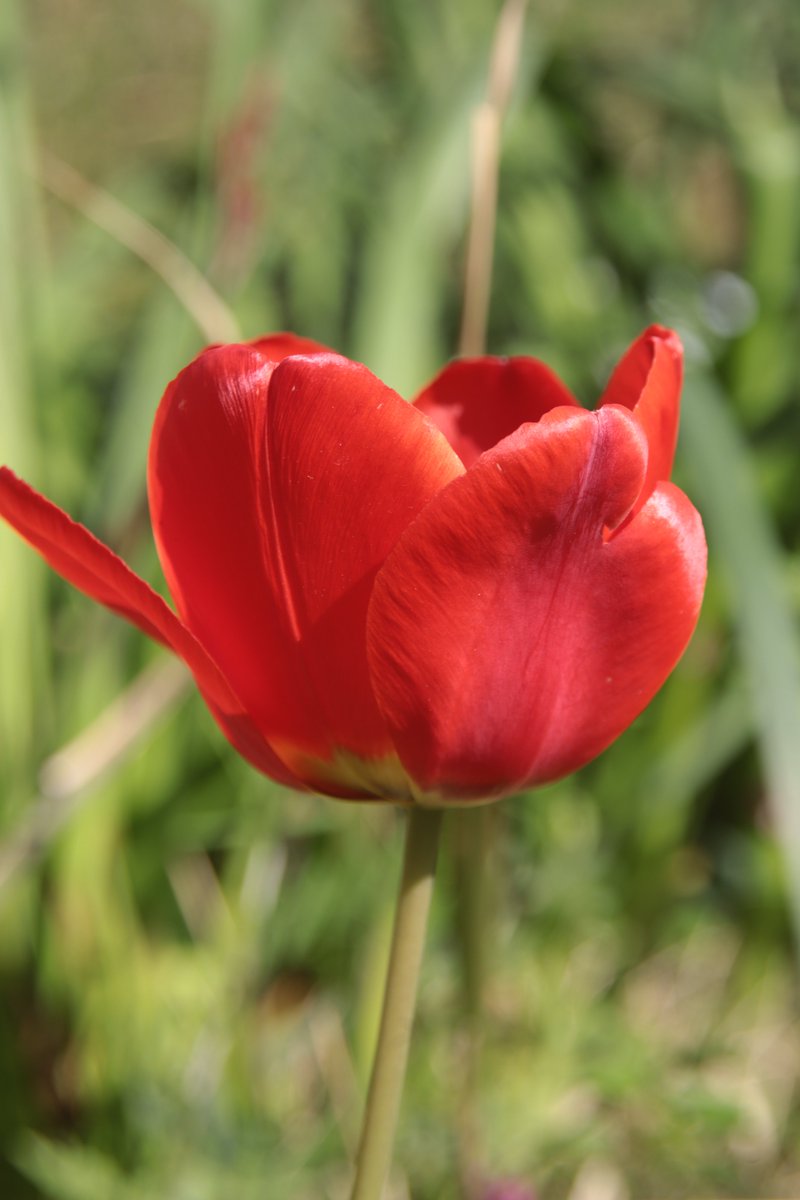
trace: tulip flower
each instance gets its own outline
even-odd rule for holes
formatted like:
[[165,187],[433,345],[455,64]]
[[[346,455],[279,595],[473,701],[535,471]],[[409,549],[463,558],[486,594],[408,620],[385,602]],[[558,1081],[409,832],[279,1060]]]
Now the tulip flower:
[[668,482],[676,440],[682,357],[677,335],[653,326],[632,345],[616,368],[596,411],[586,411],[547,367],[533,358],[479,358],[451,362],[411,405],[360,365],[288,333],[205,350],[169,385],[158,409],[150,449],[148,483],[153,532],[175,610],[88,531],[5,468],[0,469],[0,513],[62,576],[183,658],[224,735],[253,766],[285,785],[340,797],[436,806],[494,798],[571,773],[605,749],[642,711],[676,665],[695,626],[705,581],[706,546],[699,516],[684,494]]

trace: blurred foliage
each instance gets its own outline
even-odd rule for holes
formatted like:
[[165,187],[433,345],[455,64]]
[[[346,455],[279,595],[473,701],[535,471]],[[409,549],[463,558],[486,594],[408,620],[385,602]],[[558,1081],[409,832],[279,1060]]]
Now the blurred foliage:
[[[398,1151],[397,1195],[433,1200],[466,1197],[475,1172],[528,1179],[544,1200],[800,1195],[798,994],[791,917],[800,929],[799,489],[800,9],[792,0],[681,0],[654,8],[625,0],[544,0],[533,7],[504,141],[489,348],[545,357],[591,405],[624,344],[651,319],[677,326],[691,358],[678,475],[706,515],[712,556],[708,596],[698,633],[679,669],[633,730],[581,775],[495,810],[492,949],[479,1095],[467,1106],[455,871],[444,855]],[[454,352],[469,201],[469,112],[482,91],[496,10],[480,0],[297,0],[142,0],[7,0],[0,8],[0,455],[122,551],[139,571],[159,581],[143,509],[144,462],[152,416],[164,385],[203,342],[189,315],[158,276],[82,212],[52,197],[35,174],[41,150],[60,157],[170,237],[220,290],[247,337],[286,326],[361,359],[408,396]],[[108,1200],[343,1197],[377,1013],[400,844],[393,813],[286,794],[236,761],[196,697],[172,708],[130,759],[52,812],[0,902],[0,1193],[9,1200]],[[41,762],[92,721],[155,654],[137,635],[64,588],[4,529],[0,529],[0,830],[10,846],[34,803]]]

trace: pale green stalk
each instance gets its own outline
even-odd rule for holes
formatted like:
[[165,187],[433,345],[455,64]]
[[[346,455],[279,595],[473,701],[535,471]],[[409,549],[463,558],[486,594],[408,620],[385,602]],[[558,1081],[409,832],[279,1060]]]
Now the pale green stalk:
[[416,806],[410,810],[407,825],[404,861],[388,967],[382,1015],[363,1123],[351,1200],[380,1200],[390,1166],[410,1042],[419,976],[434,880],[442,812]]

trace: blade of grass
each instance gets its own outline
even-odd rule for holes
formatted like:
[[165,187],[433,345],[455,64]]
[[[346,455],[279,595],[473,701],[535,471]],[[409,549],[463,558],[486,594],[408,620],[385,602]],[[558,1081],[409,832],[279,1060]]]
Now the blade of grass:
[[207,341],[237,341],[240,335],[237,322],[229,308],[187,256],[157,229],[106,191],[87,180],[71,166],[51,153],[42,153],[37,173],[44,186],[63,201],[72,206],[129,249],[155,272],[175,295]]
[[710,376],[696,369],[688,373],[683,411],[683,454],[691,475],[691,492],[706,520],[710,544],[729,583],[730,600],[739,649],[749,680],[771,812],[785,864],[787,890],[796,938],[800,944],[800,717],[800,639],[788,594],[784,564],[776,534],[758,491],[746,448],[723,395]]
[[761,69],[747,82],[729,80],[723,96],[738,165],[746,189],[748,220],[743,274],[759,296],[756,321],[732,347],[730,379],[739,411],[751,427],[764,423],[794,397],[796,371],[793,356],[784,352],[791,341],[796,322],[797,259],[800,248],[800,146],[795,117],[784,106],[777,65],[760,56]]
[[[27,165],[32,150],[21,46],[21,14],[12,0],[0,7],[0,462],[11,462],[22,472],[31,472],[34,465],[35,443],[32,416],[30,361],[38,271],[36,206],[29,187]],[[13,810],[23,798],[21,787],[28,772],[27,764],[43,714],[45,694],[40,631],[43,619],[43,573],[22,544],[5,530],[0,531],[0,626],[3,648],[0,658],[0,755],[6,787],[1,801]]]
[[412,394],[434,370],[441,355],[441,336],[437,326],[447,279],[441,265],[460,234],[469,191],[469,119],[483,81],[477,74],[462,88],[448,110],[418,133],[407,155],[394,174],[383,207],[374,222],[356,311],[354,357],[366,363],[373,371],[403,395]]
[[486,95],[473,114],[472,141],[472,185],[471,216],[466,259],[464,301],[459,347],[461,355],[477,355],[485,353],[486,333],[491,291],[502,125],[518,70],[527,0],[507,0],[502,9],[495,30]]

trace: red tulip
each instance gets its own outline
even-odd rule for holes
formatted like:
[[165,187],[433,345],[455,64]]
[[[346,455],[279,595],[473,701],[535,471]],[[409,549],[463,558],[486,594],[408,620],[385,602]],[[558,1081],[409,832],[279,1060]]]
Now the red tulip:
[[641,712],[675,666],[695,626],[704,585],[706,550],[700,517],[683,493],[668,483],[678,422],[682,346],[674,333],[653,326],[636,341],[618,365],[596,412],[585,411],[545,365],[531,358],[463,360],[450,364],[410,406],[362,366],[290,334],[206,350],[169,385],[158,411],[151,443],[148,480],[153,529],[176,613],[108,548],[5,468],[0,471],[0,513],[68,580],[169,647],[184,660],[227,739],[257,768],[284,784],[343,797],[437,804],[491,798],[563,776],[595,757]]

